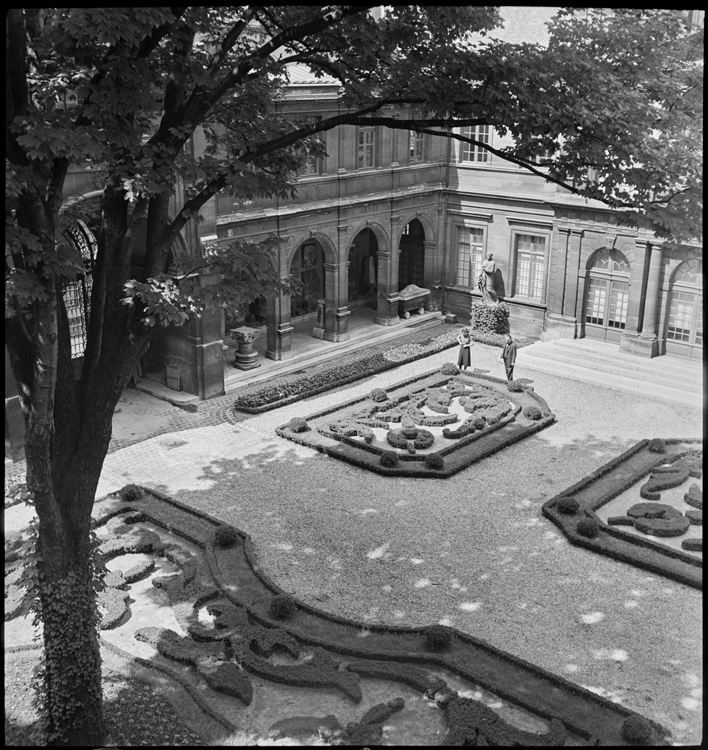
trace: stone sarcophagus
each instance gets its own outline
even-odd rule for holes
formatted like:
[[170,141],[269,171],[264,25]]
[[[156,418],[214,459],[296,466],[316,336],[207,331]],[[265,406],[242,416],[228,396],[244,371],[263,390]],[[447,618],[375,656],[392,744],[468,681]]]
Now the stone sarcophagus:
[[430,290],[410,284],[398,292],[398,316],[406,319],[410,318],[411,311],[416,311],[420,314],[424,314],[424,309],[426,298],[431,294]]

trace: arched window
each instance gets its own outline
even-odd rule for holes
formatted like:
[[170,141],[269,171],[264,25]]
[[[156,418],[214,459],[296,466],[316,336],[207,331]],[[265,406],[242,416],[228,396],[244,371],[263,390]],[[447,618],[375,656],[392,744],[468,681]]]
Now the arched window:
[[697,259],[686,261],[679,266],[674,273],[670,288],[670,302],[667,329],[667,339],[692,345],[702,346],[703,325],[702,320],[702,261]]
[[585,323],[606,328],[625,329],[629,294],[629,264],[625,256],[620,251],[605,249],[597,252],[593,257],[588,270],[589,275],[587,289]]
[[71,352],[72,359],[83,356],[86,345],[87,322],[90,310],[90,303],[92,284],[92,275],[96,254],[96,240],[90,229],[83,221],[79,220],[76,225],[67,230],[66,235],[73,246],[80,253],[84,266],[84,272],[74,280],[67,282],[63,285],[63,297],[70,328]]

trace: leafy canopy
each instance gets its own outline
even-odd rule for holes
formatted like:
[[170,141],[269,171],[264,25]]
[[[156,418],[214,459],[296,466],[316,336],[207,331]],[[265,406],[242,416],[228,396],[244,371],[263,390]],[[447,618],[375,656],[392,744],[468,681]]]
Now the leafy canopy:
[[[548,44],[512,44],[489,34],[503,23],[498,8],[462,6],[385,6],[380,14],[364,6],[291,6],[27,9],[9,30],[27,36],[25,58],[8,58],[9,82],[6,230],[13,260],[8,273],[9,312],[46,297],[45,280],[74,277],[80,267],[63,234],[81,206],[59,215],[54,248],[42,242],[27,203],[38,202],[58,211],[68,164],[85,165],[94,171],[97,190],[124,199],[123,234],[146,236],[137,226],[152,223],[151,239],[171,246],[188,219],[197,219],[204,203],[224,188],[245,201],[260,196],[293,196],[295,173],[323,148],[317,133],[341,124],[371,123],[468,140],[575,192],[619,209],[621,221],[650,228],[661,238],[678,243],[702,238],[702,32],[691,32],[679,11],[623,9],[579,15],[574,9],[562,10],[550,24]],[[142,279],[124,279],[126,308],[139,313],[147,324],[176,322],[203,304],[167,282],[167,253],[161,252]],[[330,76],[340,83],[340,114],[312,124],[299,120],[280,107],[292,62],[307,64],[316,76]],[[465,125],[490,125],[515,143],[500,150],[449,131]],[[185,202],[173,217],[159,211],[178,183],[185,185]],[[225,250],[224,267],[234,267],[246,251],[243,245]],[[245,289],[252,280],[251,296],[262,291],[265,277],[237,276]],[[207,149],[196,153],[189,140],[202,127]],[[405,119],[391,116],[390,106],[417,113]],[[271,289],[284,288],[275,274],[267,279]],[[250,257],[274,247],[272,239]],[[229,303],[229,295],[219,291],[220,302]],[[75,94],[77,107],[65,104]]]

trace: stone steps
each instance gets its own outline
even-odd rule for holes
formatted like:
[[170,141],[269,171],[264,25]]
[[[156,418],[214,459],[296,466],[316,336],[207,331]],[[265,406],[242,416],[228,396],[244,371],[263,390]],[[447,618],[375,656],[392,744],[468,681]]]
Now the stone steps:
[[696,406],[702,404],[703,394],[703,367],[699,362],[666,356],[646,359],[619,351],[618,345],[589,339],[558,339],[518,349],[515,373],[522,377],[523,370],[528,369],[590,383],[598,384],[611,389]]

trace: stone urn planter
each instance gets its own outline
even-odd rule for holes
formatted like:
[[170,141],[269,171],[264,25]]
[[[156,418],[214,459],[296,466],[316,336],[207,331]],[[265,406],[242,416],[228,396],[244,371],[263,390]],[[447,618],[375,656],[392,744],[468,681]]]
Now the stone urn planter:
[[257,360],[258,356],[258,352],[252,347],[259,334],[259,330],[246,326],[241,327],[229,330],[238,345],[238,349],[235,355],[234,361],[234,365],[237,369],[248,370],[262,366]]

